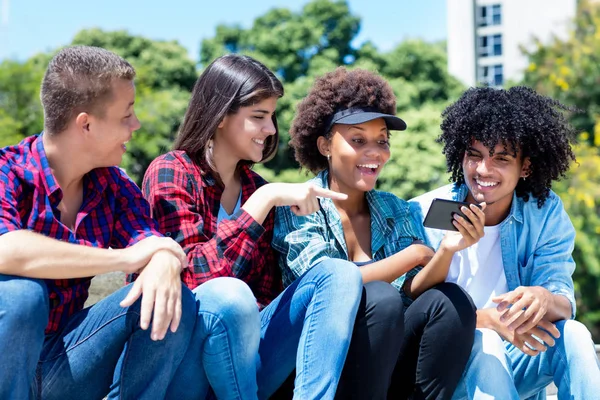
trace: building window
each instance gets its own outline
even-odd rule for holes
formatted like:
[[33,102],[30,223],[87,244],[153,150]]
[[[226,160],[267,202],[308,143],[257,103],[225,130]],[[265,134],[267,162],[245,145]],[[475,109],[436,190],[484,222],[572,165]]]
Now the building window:
[[478,57],[502,56],[502,34],[497,34],[493,35],[480,36],[478,39]]
[[497,4],[495,5],[490,5],[482,6],[478,7],[478,16],[477,14],[478,26],[481,27],[499,25],[502,23],[501,4]]
[[490,86],[502,86],[504,82],[503,75],[503,64],[496,64],[498,65],[482,66],[479,69],[479,83],[483,85]]

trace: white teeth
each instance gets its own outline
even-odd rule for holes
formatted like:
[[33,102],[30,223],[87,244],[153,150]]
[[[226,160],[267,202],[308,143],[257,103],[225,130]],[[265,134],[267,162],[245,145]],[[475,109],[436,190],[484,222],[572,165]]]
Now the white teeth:
[[379,167],[379,165],[377,164],[363,164],[359,165],[356,166],[360,167],[369,168],[375,169]]
[[476,180],[477,184],[484,187],[492,187],[498,185],[498,182],[486,182],[478,180]]
[[252,139],[254,142],[260,145],[263,145],[264,144],[264,140],[256,139]]

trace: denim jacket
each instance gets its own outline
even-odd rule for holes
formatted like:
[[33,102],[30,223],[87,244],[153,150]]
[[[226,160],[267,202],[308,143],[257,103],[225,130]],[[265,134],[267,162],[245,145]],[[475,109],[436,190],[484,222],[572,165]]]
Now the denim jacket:
[[[536,200],[531,198],[528,202],[514,195],[509,216],[500,224],[502,256],[509,292],[520,286],[542,286],[554,294],[566,296],[569,300],[572,308],[572,318],[574,318],[576,309],[572,276],[575,266],[572,254],[574,247],[575,231],[558,195],[551,191],[542,208],[538,208]],[[412,213],[422,222],[434,198],[441,198],[464,202],[468,193],[466,185],[450,184],[420,196],[410,201]],[[425,228],[426,238],[434,248],[438,247],[444,234],[443,230]]]
[[[328,258],[336,258],[348,260],[348,253],[340,216],[332,200],[327,198],[320,198],[321,210],[307,216],[295,216],[288,207],[277,207],[272,245],[279,254],[279,265],[282,271],[284,286],[288,286],[304,273],[321,261]],[[420,221],[414,220],[409,212],[409,204],[390,193],[371,190],[365,194],[371,214],[371,242],[372,260],[378,261],[388,257],[406,248],[416,240],[424,240],[424,233]],[[310,181],[317,186],[328,188],[328,171],[323,171]],[[420,268],[410,271],[392,283],[397,289],[401,289],[405,278],[414,276]]]

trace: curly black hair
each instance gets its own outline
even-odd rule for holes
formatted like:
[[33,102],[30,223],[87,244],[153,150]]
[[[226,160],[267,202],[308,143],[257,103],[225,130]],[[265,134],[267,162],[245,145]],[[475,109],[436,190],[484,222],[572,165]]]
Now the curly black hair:
[[317,79],[308,94],[300,103],[297,108],[297,112],[290,129],[290,145],[294,150],[295,158],[301,166],[316,174],[328,167],[327,159],[318,151],[317,140],[321,135],[327,137],[332,132],[325,132],[328,119],[336,112],[340,110],[358,106],[375,108],[382,113],[396,115],[396,99],[390,85],[380,76],[370,71],[358,69],[349,71],[343,67],[338,67],[332,72],[328,73]]
[[443,144],[443,151],[447,160],[447,168],[453,182],[464,183],[462,163],[465,152],[475,139],[491,150],[498,144],[503,144],[508,150],[515,153],[520,149],[522,158],[529,157],[531,163],[527,180],[519,180],[516,189],[516,195],[528,201],[530,195],[537,200],[538,207],[542,207],[549,194],[553,181],[562,178],[568,170],[571,161],[576,161],[571,146],[577,133],[574,127],[570,125],[563,111],[576,111],[576,109],[566,106],[557,101],[539,94],[529,87],[518,86],[506,90],[486,87],[472,88],[468,90],[442,113],[441,134],[437,141]]

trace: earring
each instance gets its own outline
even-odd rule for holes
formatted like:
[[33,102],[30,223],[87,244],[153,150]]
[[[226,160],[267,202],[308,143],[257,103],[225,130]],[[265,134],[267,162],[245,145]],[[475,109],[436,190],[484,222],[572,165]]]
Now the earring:
[[328,153],[326,157],[329,162],[331,158],[331,157],[330,153],[329,155]]
[[208,142],[208,146],[207,146],[209,150],[212,150],[213,146],[213,141],[211,138]]
[[526,181],[527,176],[525,176],[522,178],[524,182],[525,181]]

